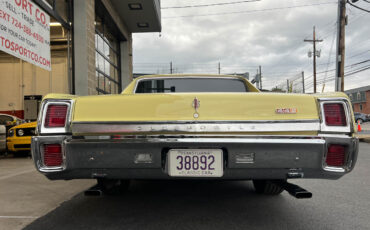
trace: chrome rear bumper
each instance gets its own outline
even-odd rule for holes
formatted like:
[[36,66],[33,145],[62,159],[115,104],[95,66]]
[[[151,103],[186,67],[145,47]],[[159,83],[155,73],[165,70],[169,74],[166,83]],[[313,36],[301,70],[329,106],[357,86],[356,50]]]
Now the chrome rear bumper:
[[[219,179],[274,179],[297,178],[318,178],[337,179],[352,170],[356,162],[358,151],[358,139],[342,135],[329,135],[325,136],[309,136],[305,137],[299,136],[252,136],[216,137],[144,137],[118,138],[107,136],[84,137],[60,136],[38,136],[32,138],[32,155],[37,169],[51,179],[106,178],[133,179],[174,179],[167,174],[167,152],[171,149],[190,148],[194,149],[205,148],[222,149],[224,156],[224,175]],[[64,156],[64,164],[60,167],[44,167],[42,158],[43,144],[61,143]],[[340,144],[346,146],[346,165],[342,167],[326,167],[325,162],[328,144]],[[136,161],[137,154],[149,153],[152,159],[151,163],[141,163]],[[241,156],[248,160],[240,160]]]

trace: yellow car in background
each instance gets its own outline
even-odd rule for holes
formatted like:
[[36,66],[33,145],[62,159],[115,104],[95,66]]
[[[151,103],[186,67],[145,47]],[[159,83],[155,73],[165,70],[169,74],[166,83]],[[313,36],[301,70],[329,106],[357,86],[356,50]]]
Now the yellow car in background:
[[30,151],[31,147],[31,137],[35,135],[35,133],[37,122],[29,122],[31,123],[26,123],[16,126],[13,127],[8,131],[7,144],[8,151],[15,153],[20,152]]

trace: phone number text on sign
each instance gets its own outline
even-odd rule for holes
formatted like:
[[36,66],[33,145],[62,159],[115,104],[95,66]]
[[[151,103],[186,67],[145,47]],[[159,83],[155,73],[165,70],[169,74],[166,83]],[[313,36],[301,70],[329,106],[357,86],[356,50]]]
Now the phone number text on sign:
[[0,50],[22,59],[23,60],[29,62],[47,70],[51,71],[50,50],[50,17],[40,8],[36,4],[29,0],[0,0]]

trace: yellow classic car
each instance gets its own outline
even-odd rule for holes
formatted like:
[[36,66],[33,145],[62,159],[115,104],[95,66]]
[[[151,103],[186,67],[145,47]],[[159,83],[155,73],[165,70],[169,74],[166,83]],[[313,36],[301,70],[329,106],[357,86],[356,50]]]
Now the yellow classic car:
[[26,123],[16,126],[12,127],[8,132],[7,143],[7,147],[9,151],[14,153],[16,154],[20,152],[24,152],[32,150],[31,149],[31,137],[35,135],[36,128],[37,122],[29,122],[31,123]]
[[[312,94],[261,93],[246,78],[230,75],[208,75],[189,74],[185,75],[158,75],[138,77],[119,95],[82,96],[51,94],[46,96],[43,100],[37,128],[38,135],[32,138],[32,153],[36,168],[50,179],[96,178],[98,182],[96,191],[107,191],[113,186],[126,188],[130,179],[197,179],[252,180],[257,192],[271,195],[278,194],[285,190],[297,198],[308,198],[313,195],[304,189],[287,181],[296,178],[311,178],[338,179],[352,170],[356,162],[358,150],[358,140],[355,136],[356,131],[350,101],[344,93]],[[94,190],[90,194],[101,194]]]

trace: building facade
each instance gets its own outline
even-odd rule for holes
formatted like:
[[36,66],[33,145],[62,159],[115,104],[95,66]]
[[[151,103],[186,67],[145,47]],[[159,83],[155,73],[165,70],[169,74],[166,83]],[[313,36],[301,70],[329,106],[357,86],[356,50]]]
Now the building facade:
[[[49,93],[57,93],[83,95],[114,94],[119,93],[132,79],[132,41],[132,34],[146,32],[161,32],[161,24],[160,0],[39,0],[22,0],[24,2],[37,5],[50,16],[50,35],[51,71],[46,70],[4,52],[0,50],[0,113],[5,113],[32,120],[36,118],[39,103],[42,97]],[[9,0],[10,3],[16,5],[20,0]]]
[[370,86],[364,86],[366,87],[362,87],[349,90],[345,91],[345,92],[349,97],[351,101],[353,108],[354,112],[358,112],[368,114],[370,114]]

